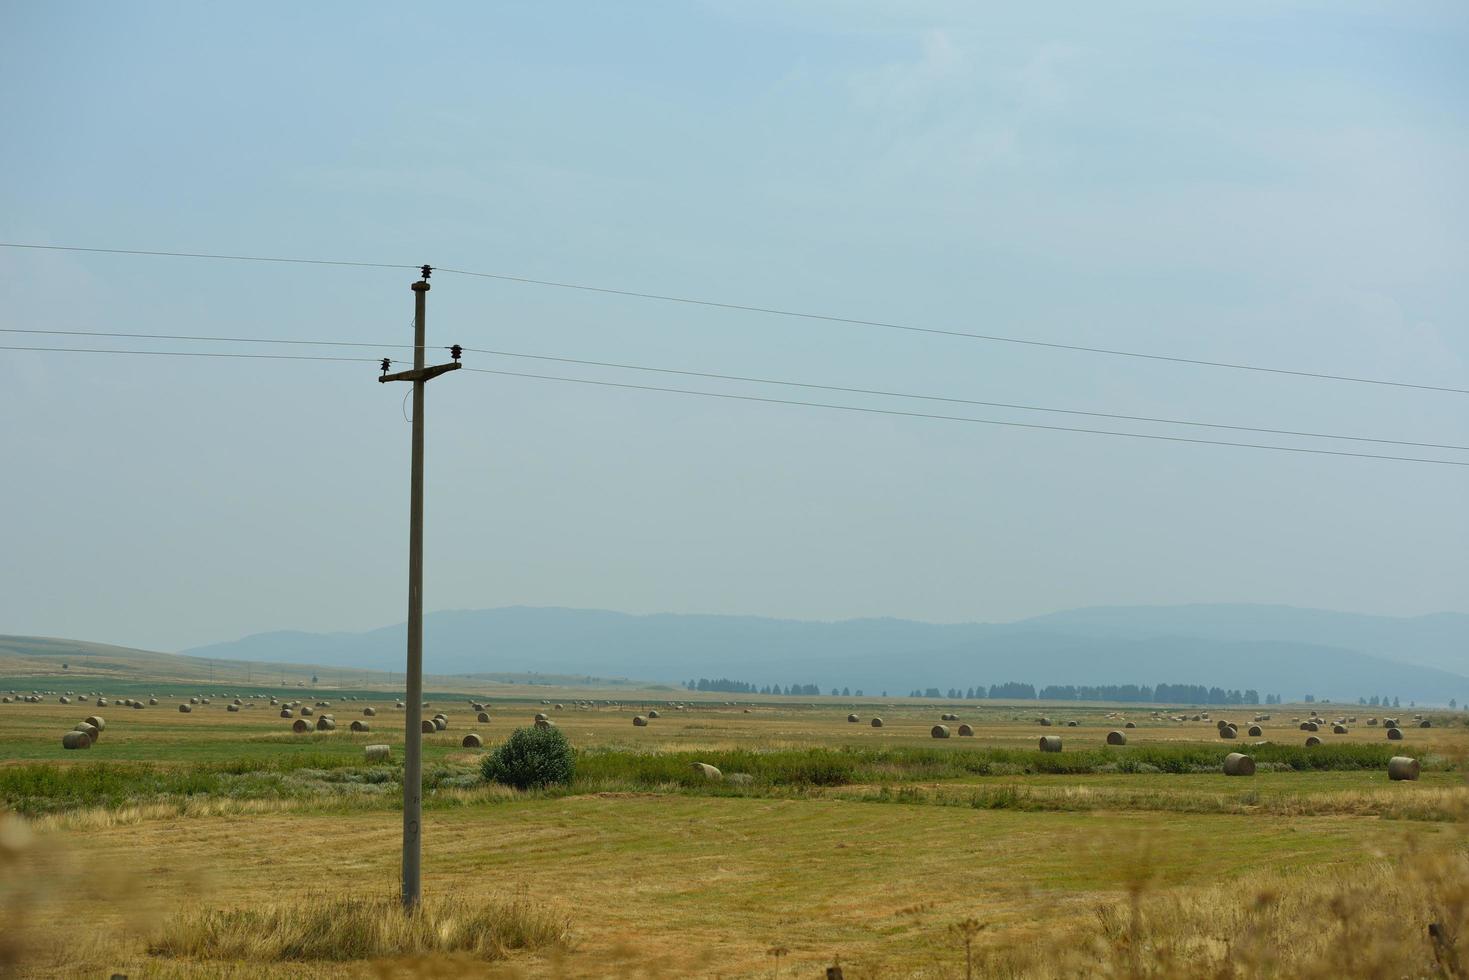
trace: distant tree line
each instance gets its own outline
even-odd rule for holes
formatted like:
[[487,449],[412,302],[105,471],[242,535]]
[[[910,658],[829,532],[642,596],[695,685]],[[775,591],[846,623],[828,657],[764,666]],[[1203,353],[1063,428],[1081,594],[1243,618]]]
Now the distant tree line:
[[[684,687],[689,691],[773,695],[810,696],[820,696],[821,692],[817,684],[793,684],[783,687],[778,684],[764,686],[723,678],[714,679],[700,678],[686,681]],[[837,693],[833,688],[833,697]],[[862,695],[858,690],[857,695]]]
[[[938,688],[914,689],[909,696],[924,698],[947,698],[953,700],[1061,700],[1228,705],[1258,705],[1263,702],[1258,691],[1178,684],[1140,685],[1048,685],[1039,689],[1029,683],[1007,682],[986,687],[982,685],[963,689],[951,688],[945,693]],[[1279,695],[1266,695],[1263,703],[1279,703]]]
[[[1281,705],[1284,699],[1278,694],[1261,695],[1254,689],[1239,690],[1199,685],[1163,683],[1153,686],[1131,684],[1119,685],[1048,685],[1038,689],[1030,683],[1007,682],[987,686],[913,689],[908,696],[938,700],[1002,700],[1091,701],[1215,705]],[[817,684],[761,685],[725,678],[699,678],[686,681],[684,685],[688,691],[814,697],[823,693]],[[1382,695],[1357,698],[1358,706],[1400,708],[1399,698]],[[829,688],[829,697],[864,697],[863,689]],[[1305,703],[1316,703],[1318,699],[1308,693],[1304,698]],[[1458,703],[1452,699],[1449,704],[1453,709]]]

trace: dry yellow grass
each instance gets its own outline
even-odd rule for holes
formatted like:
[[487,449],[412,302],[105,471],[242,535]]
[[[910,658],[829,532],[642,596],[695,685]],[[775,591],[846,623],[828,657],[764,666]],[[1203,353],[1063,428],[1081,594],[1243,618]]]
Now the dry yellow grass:
[[[948,927],[969,917],[987,924],[977,943],[982,961],[1026,977],[1060,976],[1075,955],[1122,957],[1115,928],[1097,917],[1098,907],[1128,909],[1130,886],[1143,898],[1148,948],[1160,964],[1200,955],[1189,937],[1220,937],[1268,893],[1282,895],[1276,936],[1283,947],[1314,948],[1340,882],[1362,881],[1389,900],[1361,907],[1357,920],[1406,949],[1425,927],[1424,900],[1433,893],[1383,859],[1400,853],[1463,857],[1456,824],[1405,825],[1363,819],[993,812],[939,807],[632,794],[566,798],[430,813],[425,827],[425,890],[431,899],[502,894],[519,889],[573,920],[576,943],[557,954],[517,954],[509,963],[536,976],[763,976],[772,965],[766,950],[782,945],[788,975],[807,975],[839,954],[852,977],[956,976],[957,947]],[[182,908],[281,908],[283,888],[303,888],[330,895],[379,894],[397,878],[398,823],[390,812],[340,816],[264,813],[183,821],[165,819],[36,837],[19,879],[45,882],[46,893],[33,895],[27,975],[56,977],[168,970],[170,961],[145,952],[159,923]],[[88,945],[66,940],[76,929],[60,913],[81,894],[101,896],[88,902]],[[269,961],[241,956],[239,976],[283,976]],[[352,960],[332,966],[333,973],[372,975],[372,963]]]
[[[341,800],[188,798],[65,811],[0,828],[0,967],[27,976],[298,976],[304,966],[344,976],[770,976],[779,959],[782,976],[815,976],[838,955],[849,977],[963,977],[965,921],[976,964],[986,976],[1452,977],[1465,942],[1464,787],[1437,770],[1418,784],[1390,784],[1377,773],[1264,773],[1246,782],[1205,775],[1000,776],[907,784],[897,803],[856,802],[879,787],[817,788],[789,798],[695,796],[654,792],[591,793],[560,799],[526,799],[498,786],[441,790],[425,816],[425,887],[430,900],[485,902],[519,890],[555,921],[572,920],[574,942],[531,952],[501,944],[509,959],[488,963],[480,946],[372,926],[375,904],[354,906],[359,924],[334,935],[328,917],[294,941],[307,959],[279,962],[290,942],[272,945],[243,926],[289,921],[303,893],[325,910],[352,896],[389,894],[397,877],[400,822],[390,807],[362,811]],[[882,705],[883,730],[847,723],[848,704],[772,702],[751,712],[718,704],[662,712],[648,729],[633,729],[629,718],[654,701],[628,701],[625,707],[566,708],[555,719],[575,744],[655,751],[917,745],[943,752],[986,746],[1034,747],[1036,711],[957,709],[977,737],[936,742],[927,735],[940,709],[905,700]],[[219,699],[181,716],[171,706],[111,712],[104,740],[90,753],[62,753],[56,725],[84,716],[75,705],[6,705],[0,709],[0,740],[8,756],[78,767],[119,757],[174,765],[272,756],[298,744],[267,707],[228,713]],[[1217,740],[1213,723],[1152,722],[1143,711],[1126,711],[1130,744]],[[1461,725],[1406,731],[1405,752],[1462,757],[1469,730]],[[1099,745],[1116,722],[1100,707],[1065,712],[1083,724],[1059,730],[1068,748]],[[356,741],[345,731],[322,737],[311,750],[360,754],[360,740],[401,742],[390,703],[378,702],[383,731]],[[491,746],[542,708],[537,699],[496,704],[484,733]],[[1079,812],[974,809],[969,794],[995,790],[1030,793],[1037,803]],[[429,749],[433,760],[471,762],[452,731]],[[1293,744],[1300,737],[1278,713],[1265,736]],[[1381,730],[1360,727],[1327,741],[1381,741]],[[1444,958],[1435,958],[1429,923],[1442,925]],[[473,717],[468,704],[443,704],[450,717]],[[234,959],[194,959],[209,948]]]
[[550,912],[523,894],[505,900],[478,895],[430,897],[409,913],[404,911],[395,895],[364,897],[326,893],[312,893],[277,901],[215,907],[211,905],[185,907],[172,914],[148,945],[149,954],[178,959],[271,963],[287,961],[348,961],[461,952],[482,960],[502,960],[511,952],[564,946],[570,937],[570,923],[564,913]]

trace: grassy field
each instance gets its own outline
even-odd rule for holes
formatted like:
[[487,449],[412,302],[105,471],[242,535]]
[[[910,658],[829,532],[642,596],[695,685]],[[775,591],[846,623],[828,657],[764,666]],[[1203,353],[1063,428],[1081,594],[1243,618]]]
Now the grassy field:
[[[257,690],[331,704],[338,731],[296,735],[275,708],[238,687],[100,685],[112,697],[161,697],[157,707],[0,703],[0,866],[0,961],[24,976],[293,976],[313,967],[334,975],[813,976],[839,960],[847,977],[957,977],[972,976],[1464,976],[1469,963],[1469,855],[1465,717],[1439,713],[1392,744],[1363,708],[1320,709],[1359,720],[1310,750],[1295,722],[1308,708],[1277,706],[1259,738],[1219,739],[1214,721],[1170,721],[1141,706],[968,704],[776,699],[667,704],[667,693],[479,689],[492,721],[476,723],[469,692],[437,691],[428,698],[450,717],[448,731],[425,737],[425,890],[435,902],[432,924],[385,931],[398,876],[402,716],[381,692]],[[577,749],[577,775],[569,786],[522,793],[482,782],[479,760],[538,710],[548,713]],[[332,943],[260,940],[290,921],[333,922]],[[63,751],[60,734],[92,713],[108,721],[92,750]],[[1228,751],[1250,752],[1259,767],[1255,777],[1224,777],[1218,767]],[[1384,768],[1393,754],[1421,760],[1418,782],[1389,782]],[[79,677],[29,677],[22,691],[92,687]],[[975,735],[934,740],[928,732],[949,711]],[[716,783],[695,772],[698,761],[750,779]],[[364,744],[391,744],[389,764],[367,764]],[[1258,709],[1214,711],[1245,729]],[[1062,736],[1062,753],[1038,752],[1041,734]],[[192,694],[212,697],[185,715],[176,706]],[[467,731],[480,733],[486,749],[460,748]],[[638,729],[631,718],[656,707],[661,716]],[[1127,746],[1105,745],[1110,730],[1126,731]],[[345,730],[355,717],[373,726],[365,735]]]

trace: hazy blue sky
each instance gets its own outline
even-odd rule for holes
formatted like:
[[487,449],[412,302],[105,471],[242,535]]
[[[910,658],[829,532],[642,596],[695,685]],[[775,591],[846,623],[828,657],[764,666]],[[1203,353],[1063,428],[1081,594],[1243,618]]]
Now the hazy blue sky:
[[[1023,4],[922,3],[114,4],[0,4],[0,240],[434,264],[1024,337],[1462,386],[1469,382],[1469,18],[1463,3]],[[828,618],[888,615],[937,620],[999,620],[1090,604],[1255,600],[1394,614],[1469,608],[1469,470],[1158,443],[690,398],[460,373],[429,386],[427,607],[532,604]],[[404,616],[408,439],[400,386],[377,385],[374,365],[117,357],[0,351],[0,629],[173,649],[270,628],[360,629]],[[1084,409],[1469,444],[1469,398],[1065,353],[438,275],[429,299],[431,342]],[[410,342],[412,273],[0,250],[0,324],[17,327]],[[472,355],[473,365],[637,382],[649,377]],[[952,414],[1065,423],[1064,417],[964,407]],[[707,381],[685,386],[766,394],[769,390]],[[846,403],[928,407],[843,395]],[[4,343],[67,343],[8,334]]]

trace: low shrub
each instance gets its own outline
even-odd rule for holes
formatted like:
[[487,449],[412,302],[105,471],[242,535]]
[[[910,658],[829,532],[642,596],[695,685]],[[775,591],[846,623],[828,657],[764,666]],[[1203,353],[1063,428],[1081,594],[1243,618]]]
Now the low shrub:
[[485,757],[481,766],[483,779],[523,790],[568,784],[576,773],[576,756],[570,744],[560,729],[553,727],[518,728],[506,741]]

